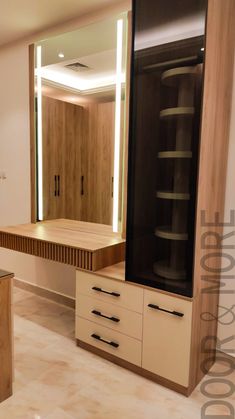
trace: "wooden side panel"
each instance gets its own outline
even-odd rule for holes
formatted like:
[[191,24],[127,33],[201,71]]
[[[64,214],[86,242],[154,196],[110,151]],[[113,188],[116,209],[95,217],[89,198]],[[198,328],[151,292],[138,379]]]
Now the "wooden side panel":
[[12,325],[11,288],[11,277],[6,279],[1,279],[0,282],[0,402],[1,402],[12,395],[12,381],[13,377],[12,358]]
[[[207,221],[212,223],[215,219],[215,212],[219,212],[219,219],[223,223],[227,157],[230,127],[232,87],[233,79],[235,35],[235,0],[222,1],[216,0],[209,0],[207,23],[205,74],[204,96],[199,171],[196,235],[194,282],[194,292],[195,298],[193,310],[193,329],[191,363],[191,389],[195,387],[202,377],[201,365],[205,359],[209,358],[210,354],[203,352],[201,345],[203,338],[210,336],[216,337],[217,331],[218,293],[210,294],[202,292],[205,287],[202,275],[215,275],[202,268],[202,257],[216,250],[203,250],[201,244],[202,233],[210,231],[222,234],[222,227],[201,227],[201,211],[205,211]],[[220,258],[211,258],[207,262],[208,267],[219,271],[221,262]],[[208,312],[216,319],[213,321],[200,320],[201,313]],[[206,346],[211,351],[215,350],[215,340],[211,339]],[[206,242],[215,243],[215,236]]]

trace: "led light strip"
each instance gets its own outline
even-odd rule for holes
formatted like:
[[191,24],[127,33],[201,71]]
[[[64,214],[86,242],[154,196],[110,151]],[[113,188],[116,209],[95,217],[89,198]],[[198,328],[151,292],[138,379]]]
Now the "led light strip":
[[122,83],[122,66],[123,44],[123,19],[119,19],[117,22],[117,45],[116,68],[116,94],[115,117],[115,134],[114,157],[114,180],[113,203],[113,232],[119,232],[119,193],[120,161],[120,157],[121,123],[121,105]]
[[37,158],[37,164],[38,186],[38,220],[41,221],[43,220],[43,168],[42,145],[42,84],[41,71],[40,73],[41,67],[41,62],[42,48],[41,46],[37,46],[36,54],[37,58],[37,63],[36,61],[37,69]]

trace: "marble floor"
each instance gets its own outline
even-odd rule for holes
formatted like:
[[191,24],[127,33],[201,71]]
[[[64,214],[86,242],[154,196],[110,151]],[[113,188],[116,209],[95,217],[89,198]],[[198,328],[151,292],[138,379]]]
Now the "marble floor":
[[[73,419],[189,419],[197,419],[202,418],[201,409],[210,399],[203,395],[199,385],[190,398],[186,398],[121,368],[81,349],[76,347],[74,340],[74,311],[64,306],[15,288],[14,292],[15,304],[15,372],[14,395],[0,405],[0,419]],[[213,394],[228,393],[228,386],[216,384],[212,384],[205,389]],[[225,406],[211,406],[207,413],[211,415],[223,415],[228,414]],[[223,364],[216,363],[214,371],[219,373],[227,368]],[[235,408],[235,395],[223,400],[229,401]],[[227,379],[235,382],[235,376],[234,372]]]

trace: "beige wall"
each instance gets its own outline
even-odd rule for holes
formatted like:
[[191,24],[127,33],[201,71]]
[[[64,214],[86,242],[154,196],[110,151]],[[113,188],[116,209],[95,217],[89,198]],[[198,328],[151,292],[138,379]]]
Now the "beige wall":
[[[29,109],[28,44],[50,34],[47,32],[13,45],[0,49],[0,173],[3,169],[7,175],[7,179],[0,183],[0,226],[12,225],[30,222],[30,164]],[[0,249],[0,268],[14,271],[17,278],[71,297],[75,297],[75,268],[11,251]],[[59,33],[75,29],[81,26],[126,10],[130,7],[130,1],[124,1],[111,8],[106,8],[98,13],[84,16],[59,27],[52,28],[51,33]]]

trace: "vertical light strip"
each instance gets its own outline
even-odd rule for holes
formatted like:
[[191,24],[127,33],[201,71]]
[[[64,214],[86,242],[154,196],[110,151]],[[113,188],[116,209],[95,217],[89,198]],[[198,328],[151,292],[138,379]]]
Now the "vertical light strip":
[[43,167],[42,144],[42,89],[41,66],[42,47],[37,45],[37,64],[36,62],[37,68],[37,162],[38,196],[38,220],[41,221],[43,220]]
[[120,157],[121,123],[121,105],[122,83],[122,66],[123,44],[123,19],[119,19],[117,22],[117,45],[116,68],[116,95],[115,118],[115,134],[114,157],[114,179],[113,202],[113,231],[118,233],[119,229],[119,188],[120,166]]

